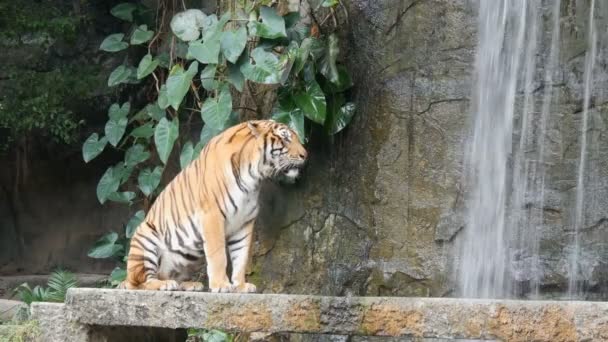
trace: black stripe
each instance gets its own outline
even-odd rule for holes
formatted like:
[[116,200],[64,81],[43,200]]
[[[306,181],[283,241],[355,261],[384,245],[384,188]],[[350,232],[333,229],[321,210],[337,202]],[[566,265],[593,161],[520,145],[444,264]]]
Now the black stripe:
[[169,251],[175,254],[177,254],[179,255],[185,259],[191,261],[198,261],[199,259],[199,258],[190,254],[181,252],[182,251],[176,250],[172,250],[170,249]]
[[218,199],[216,195],[215,194],[214,192],[213,195],[213,196],[217,206],[220,211],[220,212],[224,218],[225,219],[226,219],[226,215],[220,204]]
[[188,220],[189,220],[191,226],[191,230],[192,230],[194,234],[196,239],[201,241],[204,242],[204,239],[198,229],[198,228],[192,218],[192,216],[188,216]]
[[154,251],[149,249],[146,245],[141,242],[138,237],[133,237],[132,240],[136,242],[136,243],[140,245],[140,246],[144,251],[144,252],[146,251],[150,253],[154,253]]
[[157,228],[155,227],[153,223],[146,221],[143,222],[148,226],[149,230],[150,229],[155,232],[156,232]]
[[178,240],[178,244],[179,246],[183,246],[184,244],[184,240],[181,236],[180,234],[180,230],[179,227],[182,226],[178,224],[177,227],[178,227],[175,232],[176,235]]
[[263,164],[266,164],[267,160],[266,155],[267,144],[268,140],[266,135],[264,138],[263,153]]
[[228,198],[230,201],[235,210],[235,213],[238,212],[238,207],[236,205],[234,200],[230,194],[230,192],[229,192],[226,184],[224,183],[223,182],[224,189]]
[[128,260],[131,261],[142,261],[144,260],[144,256],[142,255],[129,255]]
[[158,268],[158,266],[157,262],[148,257],[144,257],[144,261],[146,261],[154,265],[154,267]]
[[234,139],[236,135],[244,129],[248,128],[249,127],[245,126],[239,129],[228,139],[227,143],[231,143],[233,139]]
[[245,246],[243,245],[241,246],[239,246],[235,249],[231,249],[229,248],[230,253],[233,253],[243,248]]
[[229,245],[227,246],[230,246],[240,242],[249,236],[250,235],[249,233],[247,234],[241,238],[237,240],[229,240],[227,244]]
[[233,153],[231,157],[231,161],[232,171],[236,181],[237,185],[242,192],[247,193],[248,193],[248,190],[243,186],[242,181],[240,174],[240,168],[239,161],[236,160],[236,153]]
[[248,166],[248,172],[250,176],[252,179],[256,179],[257,177],[253,175],[252,170],[252,163],[249,163]]
[[[165,245],[167,246],[171,246],[172,239],[171,234],[171,229],[167,228],[165,234]],[[166,224],[168,228],[168,223],[166,220]]]
[[155,247],[157,247],[157,243],[152,240],[146,236],[144,235],[140,235],[140,237],[144,239],[154,246]]

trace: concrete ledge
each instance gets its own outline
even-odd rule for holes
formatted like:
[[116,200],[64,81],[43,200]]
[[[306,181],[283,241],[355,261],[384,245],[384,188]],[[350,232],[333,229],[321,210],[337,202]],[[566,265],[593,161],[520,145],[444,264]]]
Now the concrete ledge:
[[230,331],[251,332],[284,332],[351,335],[400,336],[423,338],[439,338],[522,341],[556,341],[608,340],[608,302],[517,301],[503,300],[479,300],[444,298],[362,297],[330,297],[299,295],[261,294],[219,294],[184,292],[166,292],[93,289],[69,289],[65,304],[71,321],[89,325],[112,326],[146,326],[176,329],[193,327],[216,328]]

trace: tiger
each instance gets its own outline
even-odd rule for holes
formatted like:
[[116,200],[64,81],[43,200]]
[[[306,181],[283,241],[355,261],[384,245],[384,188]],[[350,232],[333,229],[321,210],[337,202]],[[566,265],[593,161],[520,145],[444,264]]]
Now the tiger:
[[[204,291],[203,283],[192,280],[195,273],[201,271],[206,264],[210,292],[230,292],[249,293],[256,292],[256,285],[246,282],[245,275],[253,240],[253,227],[259,211],[259,195],[262,181],[279,177],[293,182],[299,178],[307,161],[308,154],[296,132],[287,125],[271,120],[252,120],[230,127],[210,140],[200,153],[189,165],[176,175],[160,193],[150,208],[143,221],[137,227],[131,240],[127,258],[127,277],[117,288],[134,290],[187,291]],[[229,256],[232,272],[229,280],[227,269]]]

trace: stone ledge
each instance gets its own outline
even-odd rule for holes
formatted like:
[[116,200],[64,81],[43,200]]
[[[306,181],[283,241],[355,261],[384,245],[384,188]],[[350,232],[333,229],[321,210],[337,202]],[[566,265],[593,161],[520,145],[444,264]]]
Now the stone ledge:
[[214,294],[208,293],[136,291],[79,288],[69,290],[66,300],[66,308],[70,320],[81,324],[103,326],[146,326],[176,329],[193,327],[245,332],[282,332],[382,336],[403,336],[421,338],[495,339],[514,341],[563,341],[608,340],[608,302],[519,301],[440,298],[368,297],[331,297],[300,295],[268,294]]

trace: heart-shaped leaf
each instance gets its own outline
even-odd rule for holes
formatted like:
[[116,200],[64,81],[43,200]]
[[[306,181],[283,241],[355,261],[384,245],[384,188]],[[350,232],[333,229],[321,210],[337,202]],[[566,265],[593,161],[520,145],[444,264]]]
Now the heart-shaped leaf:
[[299,108],[295,108],[292,110],[285,110],[279,107],[279,110],[274,113],[272,117],[273,120],[286,124],[295,131],[298,135],[299,139],[301,143],[306,143],[306,136],[304,122],[304,116],[302,112]]
[[251,34],[260,37],[274,39],[276,38],[287,37],[284,18],[277,13],[276,9],[265,6],[260,7],[260,15],[262,22],[255,21],[251,21],[248,23],[248,27]]
[[130,135],[136,138],[144,138],[146,139],[151,137],[154,133],[154,127],[153,123],[149,122],[145,124],[136,128],[132,131]]
[[119,203],[127,204],[131,204],[136,195],[135,194],[134,192],[113,192],[108,196],[108,200]]
[[247,31],[245,27],[241,27],[240,29],[232,31],[226,31],[222,33],[221,40],[221,50],[226,59],[232,63],[236,63],[246,46],[247,42]]
[[126,83],[131,75],[132,71],[132,69],[124,65],[119,65],[110,75],[108,81],[108,86],[111,87],[122,83]]
[[199,40],[190,43],[188,50],[188,54],[195,58],[200,62],[206,64],[217,64],[219,61],[220,45],[220,41],[219,37],[215,38],[212,38],[203,42]]
[[186,168],[190,163],[192,161],[193,157],[194,150],[192,142],[188,141],[183,147],[181,152],[180,155],[180,166],[182,170]]
[[108,111],[108,115],[110,119],[115,120],[119,120],[119,119],[127,117],[128,114],[130,110],[130,102],[126,102],[121,105],[117,103],[113,103],[110,107]]
[[131,22],[133,21],[133,12],[136,10],[137,6],[133,3],[120,3],[112,8],[110,12],[112,15],[120,19]]
[[160,89],[159,92],[157,101],[158,105],[161,109],[166,109],[169,105],[169,99],[167,95],[167,89],[166,84],[163,84]]
[[173,148],[174,143],[178,136],[179,132],[178,122],[177,119],[170,121],[165,118],[162,118],[157,125],[154,134],[154,140],[160,159],[165,165]]
[[331,82],[337,82],[339,77],[338,70],[336,65],[336,61],[339,53],[338,39],[335,34],[331,34],[328,38],[324,53],[321,56],[318,62],[320,67],[320,72]]
[[145,217],[145,214],[143,210],[138,210],[134,215],[129,221],[126,226],[125,230],[125,234],[127,238],[131,238],[135,232],[137,228],[143,221]]
[[126,151],[125,156],[125,163],[127,167],[131,167],[136,165],[147,160],[150,156],[150,152],[146,151],[144,146],[140,144],[137,144],[132,146]]
[[228,87],[224,85],[221,89],[218,96],[215,98],[208,98],[203,105],[201,111],[202,117],[205,123],[205,124],[217,129],[221,129],[229,119],[232,109],[232,98]]
[[198,62],[194,61],[190,65],[186,71],[179,65],[174,66],[166,82],[167,92],[166,92],[168,101],[173,108],[177,110],[187,92],[190,87],[192,79],[198,71]]
[[154,33],[153,31],[149,30],[148,31],[147,25],[139,25],[134,31],[131,37],[130,42],[131,45],[138,45],[148,41],[153,37]]
[[111,52],[115,52],[120,51],[125,49],[130,45],[126,42],[122,41],[124,37],[124,33],[115,33],[117,34],[112,34],[106,37],[102,42],[100,46],[100,50]]
[[138,177],[138,185],[140,189],[144,195],[148,196],[153,193],[160,183],[161,177],[163,171],[162,167],[156,166],[153,171],[148,168],[141,171]]
[[293,99],[296,104],[310,120],[319,124],[324,124],[326,117],[326,100],[325,95],[317,82],[313,80],[308,82],[304,90],[299,90],[293,95]]
[[108,120],[105,126],[105,134],[107,138],[111,145],[116,147],[120,141],[123,136],[125,132],[128,121],[127,117],[124,117],[117,120],[113,119]]
[[277,56],[270,52],[268,52],[259,47],[252,51],[252,57],[255,62],[254,66],[248,61],[243,64],[240,68],[241,71],[246,78],[256,83],[269,84],[275,84],[280,82],[282,73],[282,69]]
[[93,133],[87,139],[83,145],[83,158],[86,163],[93,159],[101,153],[104,149],[108,141],[106,137],[99,139],[97,133]]
[[152,73],[157,67],[159,65],[159,61],[154,59],[153,58],[151,54],[146,54],[141,60],[138,66],[137,71],[137,79],[141,79]]
[[101,237],[88,252],[88,256],[92,258],[107,258],[115,256],[122,252],[125,248],[121,245],[116,243],[118,239],[118,234],[114,232],[111,232]]
[[201,81],[203,88],[209,91],[216,89],[218,85],[218,83],[215,79],[215,77],[217,66],[216,64],[208,64],[203,70],[200,75]]
[[110,194],[117,191],[120,184],[121,179],[120,171],[116,171],[116,167],[109,167],[104,174],[98,183],[96,191],[97,197],[101,204],[104,204],[108,198]]

